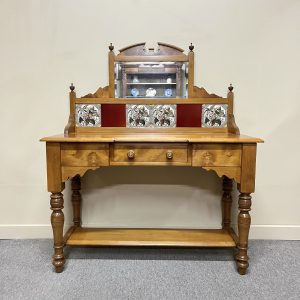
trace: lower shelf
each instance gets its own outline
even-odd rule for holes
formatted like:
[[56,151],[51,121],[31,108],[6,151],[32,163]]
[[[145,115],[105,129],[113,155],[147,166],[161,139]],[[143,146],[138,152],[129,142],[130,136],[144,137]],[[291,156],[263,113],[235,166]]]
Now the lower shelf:
[[88,228],[72,227],[66,235],[65,239],[66,245],[106,246],[169,246],[192,247],[236,247],[236,236],[233,230],[228,231],[223,229],[118,229]]

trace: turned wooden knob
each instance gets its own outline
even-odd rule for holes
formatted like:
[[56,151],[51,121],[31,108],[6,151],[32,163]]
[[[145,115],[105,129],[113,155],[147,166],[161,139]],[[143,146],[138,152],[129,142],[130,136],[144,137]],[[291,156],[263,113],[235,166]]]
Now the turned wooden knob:
[[127,154],[128,158],[130,159],[134,159],[135,156],[135,152],[133,150],[129,150]]
[[173,157],[173,152],[170,150],[169,149],[166,153],[166,158],[168,159],[172,159]]

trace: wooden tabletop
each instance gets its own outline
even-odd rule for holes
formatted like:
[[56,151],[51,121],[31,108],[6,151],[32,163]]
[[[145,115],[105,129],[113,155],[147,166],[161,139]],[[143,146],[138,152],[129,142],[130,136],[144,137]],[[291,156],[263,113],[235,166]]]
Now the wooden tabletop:
[[225,133],[206,133],[197,131],[197,129],[172,130],[168,129],[168,131],[163,129],[153,130],[145,130],[112,128],[109,130],[104,130],[100,133],[82,134],[74,134],[66,137],[62,134],[42,138],[41,141],[50,142],[188,142],[195,143],[193,142],[206,143],[260,143],[264,141],[259,138],[252,137],[245,135],[237,135]]

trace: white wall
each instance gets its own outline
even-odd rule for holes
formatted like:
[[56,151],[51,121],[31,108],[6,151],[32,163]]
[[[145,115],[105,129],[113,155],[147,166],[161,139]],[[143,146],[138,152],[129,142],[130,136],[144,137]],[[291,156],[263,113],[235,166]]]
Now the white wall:
[[[107,46],[113,41],[116,50],[133,43],[145,41],[151,46],[160,41],[177,45],[187,50],[190,42],[194,42],[196,59],[195,78],[197,85],[203,86],[210,92],[225,96],[228,84],[233,82],[236,97],[235,108],[236,121],[243,133],[264,138],[266,143],[258,147],[256,192],[253,196],[252,225],[251,238],[300,239],[299,165],[300,71],[300,2],[291,0],[213,1],[155,1],[137,0],[117,1],[1,0],[0,5],[0,92],[1,106],[0,155],[1,159],[0,180],[1,203],[0,218],[0,238],[51,237],[49,199],[46,189],[45,145],[38,141],[41,137],[62,132],[68,118],[68,86],[73,81],[79,96],[88,93],[108,84]],[[83,212],[84,224],[103,226],[201,227],[220,227],[220,181],[216,175],[199,169],[185,168],[119,168],[103,169],[88,173],[83,182],[84,207]],[[65,203],[66,223],[70,224],[70,214],[69,191],[65,191]]]

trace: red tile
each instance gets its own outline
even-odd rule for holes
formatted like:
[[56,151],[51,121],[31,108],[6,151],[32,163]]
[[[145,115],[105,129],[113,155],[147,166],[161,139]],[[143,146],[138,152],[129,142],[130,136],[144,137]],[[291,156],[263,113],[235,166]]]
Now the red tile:
[[177,127],[201,127],[201,123],[202,105],[200,104],[177,104]]
[[125,104],[102,104],[101,107],[101,121],[102,127],[126,127],[126,108]]

